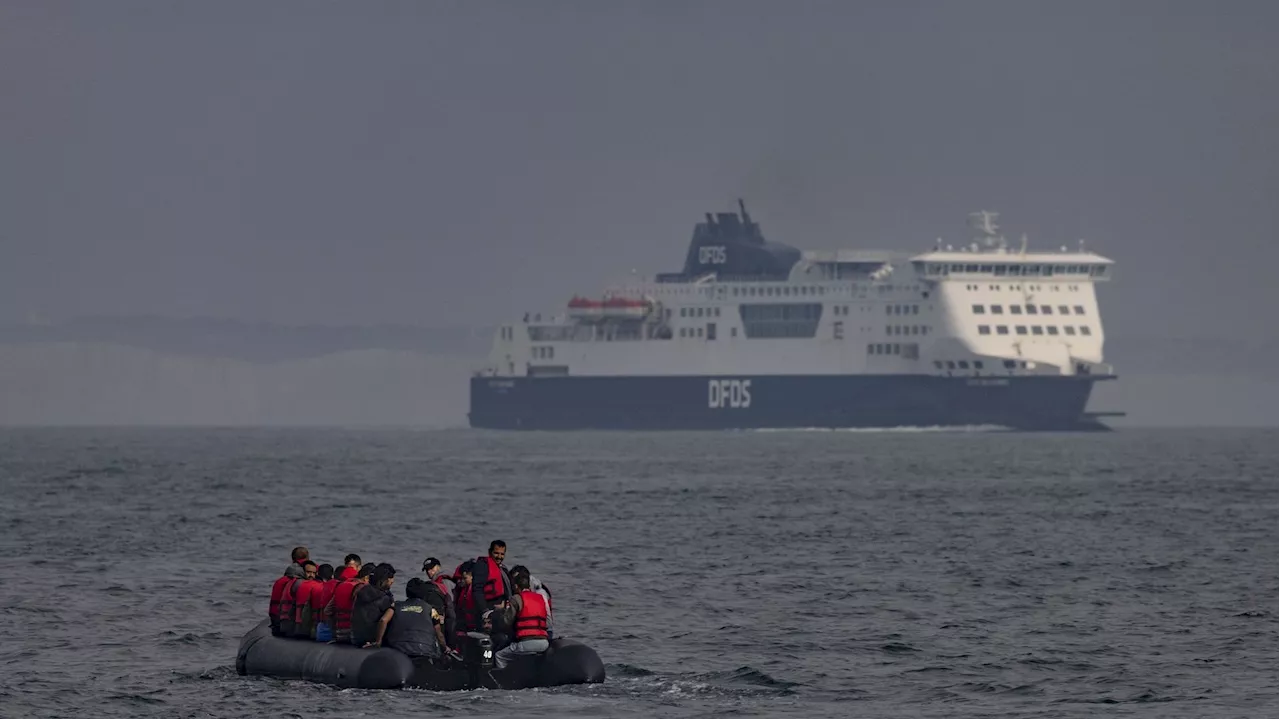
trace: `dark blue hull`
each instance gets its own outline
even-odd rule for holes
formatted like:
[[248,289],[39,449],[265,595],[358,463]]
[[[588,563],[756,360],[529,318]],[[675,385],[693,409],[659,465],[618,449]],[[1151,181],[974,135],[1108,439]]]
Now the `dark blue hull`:
[[731,377],[687,376],[639,377],[472,377],[470,425],[479,428],[539,430],[611,429],[670,430],[778,428],[866,428],[993,425],[1025,430],[1104,430],[1108,428],[1084,411],[1095,381],[1113,379],[1113,375],[973,377],[952,377],[921,375],[770,375]]

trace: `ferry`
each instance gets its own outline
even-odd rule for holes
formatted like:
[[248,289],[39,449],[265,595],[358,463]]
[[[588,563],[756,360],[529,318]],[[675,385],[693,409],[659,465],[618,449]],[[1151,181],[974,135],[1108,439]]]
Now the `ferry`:
[[1015,247],[1001,234],[995,211],[970,214],[971,241],[956,248],[939,242],[918,254],[872,250],[803,250],[767,239],[740,199],[737,212],[708,213],[695,227],[681,271],[610,288],[598,295],[572,295],[560,311],[529,314],[497,328],[487,363],[470,380],[470,425],[479,428],[518,430],[680,430],[817,428],[983,427],[1053,431],[1105,430],[1104,417],[1122,415],[1086,410],[1094,383],[1117,379],[1113,367],[1103,361],[1104,330],[1095,286],[1112,278],[1113,261],[1083,248],[1031,251],[1024,234]]

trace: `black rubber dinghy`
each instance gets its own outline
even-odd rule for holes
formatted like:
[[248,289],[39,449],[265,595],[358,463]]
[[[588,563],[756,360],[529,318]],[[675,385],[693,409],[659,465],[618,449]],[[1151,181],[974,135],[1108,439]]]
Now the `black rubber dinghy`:
[[444,691],[480,688],[517,689],[604,682],[605,669],[597,653],[588,646],[570,639],[556,638],[543,655],[517,657],[501,670],[493,668],[493,651],[488,636],[477,633],[466,635],[462,647],[463,661],[411,659],[403,653],[390,648],[364,649],[352,646],[273,636],[265,620],[242,638],[235,666],[239,674],[301,679],[344,688],[382,689],[415,688]]

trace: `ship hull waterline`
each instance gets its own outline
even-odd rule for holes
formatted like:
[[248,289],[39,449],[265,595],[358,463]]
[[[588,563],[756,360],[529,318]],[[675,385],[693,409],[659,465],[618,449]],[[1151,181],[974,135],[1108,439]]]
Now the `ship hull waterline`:
[[1111,429],[1084,411],[1095,382],[1116,379],[1115,375],[1026,376],[844,375],[705,376],[576,376],[526,377],[479,376],[471,378],[469,421],[473,428],[514,430],[674,430],[995,426],[1024,431],[1107,431]]

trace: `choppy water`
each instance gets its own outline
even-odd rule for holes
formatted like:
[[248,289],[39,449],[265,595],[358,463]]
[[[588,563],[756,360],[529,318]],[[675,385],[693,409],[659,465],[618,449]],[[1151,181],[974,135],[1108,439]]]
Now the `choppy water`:
[[[1277,435],[1275,431],[1172,431],[1085,435],[812,432],[648,434],[509,434],[391,431],[5,430],[0,433],[0,710],[5,716],[407,716],[411,715],[660,716],[1274,716],[1277,708]],[[509,542],[508,562],[528,564],[555,589],[560,628],[596,647],[610,669],[606,685],[517,692],[363,692],[234,675],[237,639],[265,612],[267,593],[295,543],[307,544],[318,559],[337,562],[346,551],[398,565],[405,580],[429,553],[451,562],[478,555],[495,536]]]

